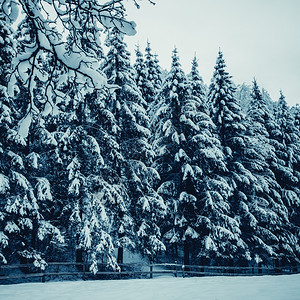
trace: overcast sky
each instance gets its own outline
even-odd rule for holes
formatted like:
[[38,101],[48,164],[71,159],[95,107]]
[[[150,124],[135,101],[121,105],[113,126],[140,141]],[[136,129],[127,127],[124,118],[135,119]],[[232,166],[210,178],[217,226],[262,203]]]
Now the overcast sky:
[[156,5],[154,6],[143,0],[139,11],[128,0],[127,7],[128,19],[133,20],[137,23],[137,34],[133,37],[127,37],[126,41],[132,54],[135,46],[138,42],[143,51],[146,45],[147,39],[149,39],[153,52],[157,52],[162,67],[169,70],[171,62],[171,53],[175,45],[178,49],[181,63],[186,73],[190,71],[191,61],[195,52],[199,61],[199,70],[206,84],[210,83],[219,47],[223,52],[228,67],[228,71],[233,77],[235,83],[246,83],[250,84],[255,76],[260,87],[264,87],[270,94],[273,100],[278,100],[280,88],[284,92],[287,102],[291,105],[300,104],[300,0],[163,0],[156,0]]

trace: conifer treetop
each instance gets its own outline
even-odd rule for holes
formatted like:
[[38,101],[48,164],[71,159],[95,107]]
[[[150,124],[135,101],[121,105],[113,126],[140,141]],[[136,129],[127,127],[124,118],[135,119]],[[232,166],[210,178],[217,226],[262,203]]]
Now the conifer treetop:
[[192,61],[192,65],[190,74],[188,75],[189,83],[191,84],[192,90],[192,95],[200,98],[203,102],[206,95],[206,90],[203,81],[202,77],[200,75],[198,68],[198,61],[196,55],[195,55]]

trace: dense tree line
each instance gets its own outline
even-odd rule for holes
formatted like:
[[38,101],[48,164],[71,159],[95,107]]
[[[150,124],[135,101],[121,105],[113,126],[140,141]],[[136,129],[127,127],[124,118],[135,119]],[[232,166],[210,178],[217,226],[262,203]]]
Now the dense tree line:
[[[290,264],[300,262],[299,230],[300,180],[300,106],[289,108],[282,91],[278,102],[272,102],[254,79],[252,87],[244,85],[236,87],[227,71],[223,54],[219,51],[213,76],[208,88],[200,76],[196,57],[192,60],[190,73],[186,75],[182,69],[177,49],[172,52],[172,64],[167,76],[163,78],[157,55],[153,55],[150,43],[146,44],[145,53],[137,46],[135,63],[131,65],[130,54],[124,41],[124,34],[133,32],[133,24],[123,19],[124,9],[120,0],[99,9],[93,1],[87,1],[100,15],[87,13],[85,7],[77,7],[80,18],[74,24],[72,9],[67,20],[68,1],[59,1],[58,14],[69,33],[63,42],[65,54],[55,39],[61,36],[39,10],[35,10],[25,1],[21,1],[27,15],[15,31],[12,26],[15,12],[15,2],[6,1],[0,11],[0,263],[32,262],[41,269],[49,261],[61,260],[86,261],[92,272],[96,272],[98,261],[117,271],[124,260],[124,250],[140,253],[150,261],[157,259],[183,260],[185,264],[193,263],[204,264],[248,265],[281,263]],[[105,27],[107,54],[102,49],[95,21],[101,21]]]

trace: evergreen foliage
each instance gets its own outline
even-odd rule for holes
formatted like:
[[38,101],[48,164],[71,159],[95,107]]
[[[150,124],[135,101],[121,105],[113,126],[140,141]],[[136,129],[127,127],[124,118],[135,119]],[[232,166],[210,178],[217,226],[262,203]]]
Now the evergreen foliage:
[[[0,214],[1,250],[0,257],[3,262],[15,263],[18,259],[21,263],[33,262],[36,267],[44,268],[50,251],[64,242],[63,237],[48,213],[48,207],[47,202],[53,202],[49,181],[44,177],[45,173],[44,162],[36,151],[34,144],[40,143],[40,137],[34,135],[43,122],[38,116],[27,113],[26,117],[22,119],[22,114],[26,109],[27,102],[30,96],[27,90],[21,85],[19,78],[16,83],[14,99],[8,96],[8,77],[11,71],[10,63],[16,50],[22,46],[17,38],[16,43],[12,42],[12,31],[1,20],[0,24],[5,44],[1,45],[2,70],[4,76],[1,88],[0,117],[0,127],[1,131],[0,140],[0,158],[1,162],[0,173]],[[30,137],[25,138],[23,125],[27,135],[30,128]],[[37,151],[41,150],[40,146]]]
[[252,100],[249,107],[249,128],[251,128],[251,133],[255,142],[254,145],[259,158],[256,168],[256,175],[258,182],[253,200],[253,216],[258,223],[254,241],[262,248],[261,253],[256,254],[264,263],[271,258],[277,258],[284,254],[287,260],[297,260],[298,253],[297,236],[292,233],[286,203],[281,192],[280,182],[278,180],[278,170],[287,171],[283,164],[283,161],[279,158],[277,149],[280,145],[277,140],[280,134],[279,127],[276,123],[263,97],[255,80],[254,79],[253,85]]
[[187,83],[185,75],[181,67],[177,53],[176,47],[173,52],[171,69],[163,85],[157,106],[159,107],[152,120],[154,136],[154,148],[156,152],[156,160],[154,165],[161,177],[160,185],[157,192],[164,197],[168,209],[167,222],[163,225],[164,236],[168,245],[183,245],[183,243],[188,243],[190,239],[196,239],[199,235],[195,229],[196,215],[194,211],[196,207],[196,195],[195,182],[199,169],[192,160],[191,153],[191,148],[187,145],[192,144],[192,138],[194,133],[198,128],[194,122],[196,105],[188,97]]
[[[114,106],[112,112],[116,118],[117,125],[120,131],[116,140],[120,147],[120,152],[123,158],[119,171],[121,177],[125,180],[124,184],[127,189],[128,196],[130,200],[127,207],[131,215],[125,218],[123,228],[128,228],[130,223],[134,224],[136,235],[129,240],[129,235],[124,232],[120,232],[120,235],[124,241],[122,245],[126,247],[130,246],[134,247],[137,246],[142,248],[142,252],[152,259],[159,251],[164,249],[164,246],[160,239],[161,234],[158,226],[159,222],[165,215],[165,206],[162,199],[152,187],[159,179],[159,175],[155,170],[151,168],[151,164],[154,157],[154,153],[149,142],[150,135],[149,124],[149,120],[145,108],[147,104],[135,81],[134,74],[134,70],[130,64],[129,52],[126,49],[126,45],[123,40],[123,35],[117,29],[113,29],[108,39],[108,44],[110,47],[107,57],[107,62],[104,66],[104,70],[107,75],[110,84],[117,84],[119,87],[112,96],[111,100]],[[129,234],[133,236],[133,231]],[[120,261],[122,261],[121,254]]]
[[145,100],[149,103],[153,102],[158,91],[157,84],[159,82],[157,70],[157,62],[154,57],[152,53],[152,49],[151,48],[149,40],[145,49],[145,62],[147,70],[147,78],[149,85],[147,90],[147,94],[145,96]]
[[[251,88],[245,84],[236,87],[227,71],[223,54],[219,51],[211,83],[207,89],[199,72],[197,58],[193,59],[190,73],[186,76],[181,66],[177,50],[173,51],[171,68],[163,80],[157,54],[153,55],[149,41],[143,55],[139,47],[135,48],[136,60],[132,66],[123,34],[133,34],[135,25],[124,18],[124,8],[122,0],[99,4],[91,0],[79,5],[72,2],[76,9],[66,13],[68,2],[60,1],[60,9],[48,17],[41,0],[20,1],[20,10],[25,13],[15,31],[12,25],[18,14],[18,7],[13,0],[7,0],[0,6],[0,263],[32,263],[42,270],[48,261],[63,260],[85,262],[92,273],[97,273],[100,263],[115,271],[120,270],[125,260],[124,251],[141,253],[150,262],[157,260],[183,260],[184,264],[192,263],[218,265],[222,264],[243,266],[293,264],[300,260],[299,232],[300,206],[300,106],[289,108],[282,92],[279,101],[274,103],[266,91],[260,89],[255,79]],[[52,25],[52,17],[58,19],[67,30],[63,33]],[[107,53],[102,48],[100,35],[104,33],[100,25],[105,28]]]

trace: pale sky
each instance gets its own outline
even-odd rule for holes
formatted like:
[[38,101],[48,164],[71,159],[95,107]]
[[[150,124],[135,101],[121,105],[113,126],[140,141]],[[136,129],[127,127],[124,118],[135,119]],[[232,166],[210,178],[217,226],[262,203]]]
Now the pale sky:
[[282,89],[287,101],[291,105],[300,104],[300,0],[156,0],[155,7],[144,0],[139,2],[142,8],[137,10],[130,1],[126,2],[128,19],[136,21],[138,33],[134,36],[125,38],[127,43],[134,59],[135,59],[134,50],[136,43],[140,44],[142,51],[146,46],[147,39],[149,39],[153,52],[157,52],[162,67],[169,70],[171,63],[171,54],[175,44],[178,50],[182,66],[185,72],[190,72],[192,58],[196,52],[199,65],[199,70],[206,84],[210,83],[219,47],[223,52],[229,72],[235,83],[244,83],[250,84],[255,76],[260,87],[264,87],[270,94],[273,100],[277,101],[279,97],[279,90]]

